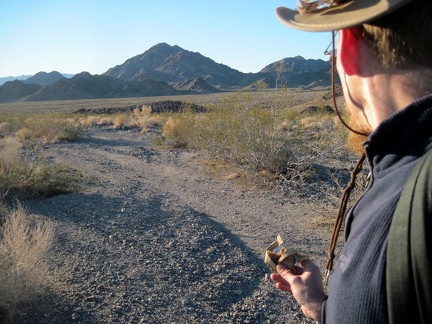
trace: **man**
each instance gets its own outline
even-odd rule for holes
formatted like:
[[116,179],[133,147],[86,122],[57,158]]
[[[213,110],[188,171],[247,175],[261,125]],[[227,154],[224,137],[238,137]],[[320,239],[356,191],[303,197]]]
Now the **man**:
[[[386,268],[387,246],[390,226],[402,191],[414,167],[422,156],[432,147],[432,1],[428,0],[299,0],[299,11],[282,8],[277,8],[277,16],[284,23],[293,28],[305,31],[338,31],[337,68],[342,85],[347,111],[350,115],[350,127],[360,134],[369,135],[363,145],[371,171],[371,180],[365,192],[345,216],[345,242],[334,269],[330,275],[327,295],[324,289],[320,269],[310,260],[302,261],[294,273],[282,265],[277,266],[278,273],[271,276],[279,289],[291,292],[308,318],[328,323],[386,323],[398,320],[389,315],[386,281],[389,272]],[[431,294],[432,288],[421,283],[415,288],[417,301],[410,309],[416,317],[413,322],[430,320],[432,310],[428,309],[419,316],[422,301]],[[430,231],[432,214],[428,211],[426,217],[425,231]],[[424,256],[425,262],[431,263],[431,249]],[[432,239],[425,244],[430,248]]]

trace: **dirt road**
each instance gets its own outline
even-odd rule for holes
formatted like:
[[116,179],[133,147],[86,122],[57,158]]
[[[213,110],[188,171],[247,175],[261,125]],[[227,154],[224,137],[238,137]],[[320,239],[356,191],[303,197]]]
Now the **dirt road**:
[[[113,130],[107,127],[89,128],[80,140],[70,143],[57,143],[43,150],[43,154],[56,162],[69,164],[91,176],[92,182],[79,193],[25,202],[31,216],[52,220],[56,225],[56,243],[50,259],[57,274],[58,285],[46,302],[50,305],[35,319],[41,323],[298,323],[306,322],[296,304],[288,294],[276,290],[273,283],[268,279],[269,270],[262,260],[264,249],[280,234],[297,249],[307,254],[322,267],[324,262],[330,232],[310,227],[310,220],[317,217],[322,206],[294,196],[290,197],[275,189],[255,188],[210,172],[197,153],[163,149],[154,150],[150,143],[153,132],[142,134],[136,129]],[[21,320],[35,321],[34,317]]]

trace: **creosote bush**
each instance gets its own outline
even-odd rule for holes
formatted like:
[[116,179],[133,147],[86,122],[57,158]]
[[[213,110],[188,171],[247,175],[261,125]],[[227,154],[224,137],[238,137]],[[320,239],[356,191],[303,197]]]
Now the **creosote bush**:
[[15,318],[19,318],[20,311],[27,306],[36,304],[43,296],[52,283],[52,276],[46,261],[46,257],[50,250],[53,240],[53,227],[50,223],[44,222],[32,223],[28,218],[24,209],[19,205],[15,210],[7,211],[4,208],[0,210],[0,313],[0,322]]
[[184,112],[180,114],[173,114],[166,122],[162,133],[166,144],[171,146],[203,150],[215,158],[258,172],[264,175],[276,175],[290,184],[303,183],[314,177],[314,165],[318,157],[323,158],[326,154],[331,155],[334,149],[347,154],[346,145],[346,132],[340,130],[340,126],[333,114],[320,111],[305,116],[290,108],[286,103],[294,101],[288,91],[285,98],[280,95],[274,101],[269,93],[269,99],[263,103],[257,103],[250,99],[248,94],[235,94],[223,102],[209,107],[205,113]]

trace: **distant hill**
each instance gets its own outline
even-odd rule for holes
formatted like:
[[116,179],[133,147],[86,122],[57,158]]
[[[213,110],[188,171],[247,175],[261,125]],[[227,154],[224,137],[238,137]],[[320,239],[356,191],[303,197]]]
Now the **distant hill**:
[[52,84],[59,80],[60,79],[65,77],[60,73],[56,71],[53,71],[49,73],[44,72],[40,72],[24,80],[24,83],[29,84],[36,84],[42,86],[44,86]]
[[48,73],[44,72],[40,72],[32,76],[32,75],[11,76],[5,77],[0,77],[0,86],[9,81],[19,80],[22,81],[27,84],[32,83],[44,86],[45,85],[51,84],[63,77],[68,78],[74,77],[73,76],[73,74],[62,74],[56,71],[55,71]]
[[32,76],[30,75],[23,75],[19,76],[14,76],[0,77],[0,86],[9,81],[20,80],[24,80]]
[[133,81],[126,81],[102,75],[92,75],[87,72],[82,72],[69,79],[63,78],[52,84],[44,87],[23,100],[25,101],[37,101],[60,100],[88,99],[105,98],[140,97],[149,96],[172,95],[178,94],[178,91],[174,89],[167,84],[163,82],[151,80]]
[[19,80],[15,80],[13,81],[9,81],[0,86],[0,102],[12,102],[17,101],[30,95],[41,89],[41,86],[33,84],[26,84]]
[[331,64],[329,61],[308,59],[307,60],[300,56],[297,56],[293,58],[285,58],[268,65],[259,72],[264,73],[271,74],[273,78],[277,79],[280,84],[286,83],[287,87],[297,87],[301,86],[305,87],[328,86],[331,84],[331,73],[330,75]]
[[268,65],[259,72],[264,73],[268,73],[275,74],[278,67],[282,66],[283,72],[288,73],[302,73],[317,72],[330,67],[330,62],[318,59],[319,60],[311,59],[306,59],[300,56],[298,56],[291,58],[285,58]]
[[222,92],[222,90],[220,90],[214,87],[204,80],[203,78],[199,77],[200,78],[196,78],[188,79],[184,81],[176,83],[172,85],[173,87],[174,88],[180,91],[183,91],[191,93],[195,93],[204,94]]

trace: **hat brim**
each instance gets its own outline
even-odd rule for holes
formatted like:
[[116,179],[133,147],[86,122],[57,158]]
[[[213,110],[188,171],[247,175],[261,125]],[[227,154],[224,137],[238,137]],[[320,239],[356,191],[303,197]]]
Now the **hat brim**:
[[304,31],[331,31],[344,29],[366,23],[387,14],[412,1],[413,0],[353,0],[339,5],[317,10],[313,13],[301,14],[297,11],[282,7],[276,8],[276,15],[282,22],[292,28]]

